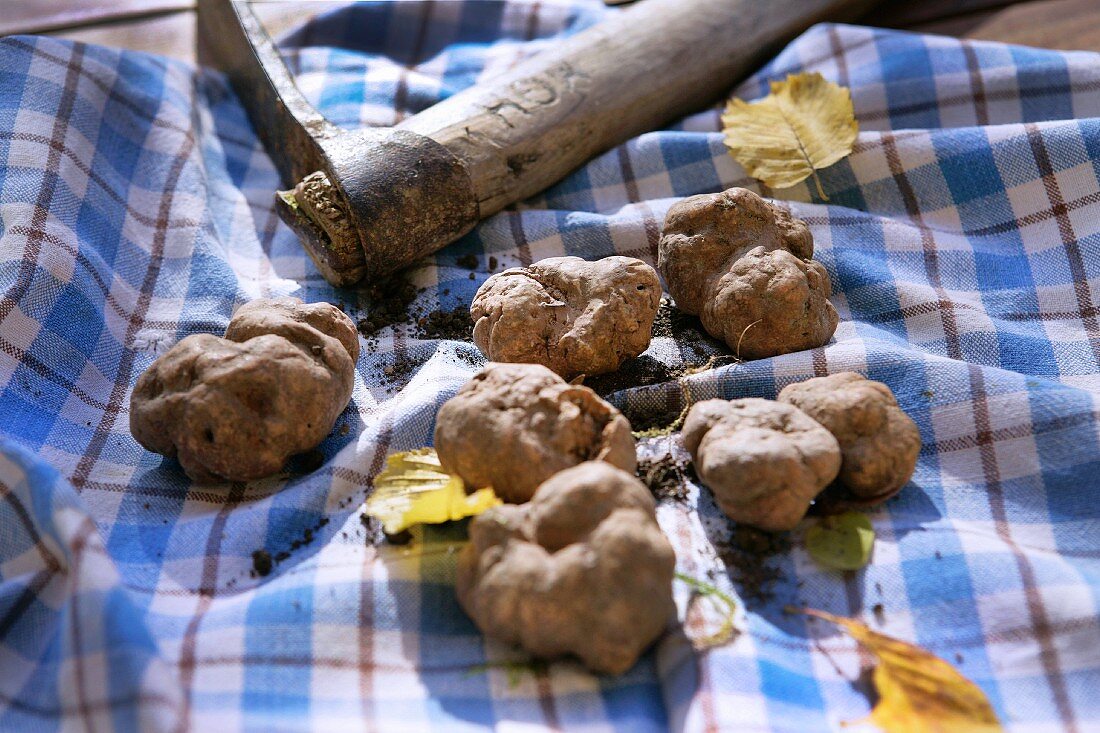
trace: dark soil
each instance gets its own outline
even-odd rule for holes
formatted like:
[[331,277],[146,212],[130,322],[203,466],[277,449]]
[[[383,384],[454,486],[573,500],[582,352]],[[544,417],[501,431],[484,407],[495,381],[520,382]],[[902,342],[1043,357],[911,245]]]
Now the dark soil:
[[[642,387],[670,382],[694,371],[737,361],[723,343],[712,338],[704,332],[698,319],[681,311],[667,297],[662,299],[653,327],[653,338],[669,338],[675,342],[680,353],[679,363],[666,363],[647,354],[628,360],[615,373],[586,378],[584,384],[603,396],[625,389]],[[634,429],[639,429],[631,419]],[[674,414],[668,422],[676,419]]]
[[[388,327],[401,328],[403,335],[413,338],[454,340],[470,342],[472,338],[472,322],[469,315],[468,306],[462,305],[449,310],[440,310],[417,302],[419,297],[426,292],[427,288],[416,288],[401,273],[390,276],[383,284],[367,289],[367,315],[357,321],[358,330],[367,340],[368,347],[378,347],[378,332]],[[475,256],[474,267],[478,263]]]
[[659,458],[639,460],[636,472],[638,476],[647,486],[658,502],[667,501],[682,503],[687,503],[690,491],[686,482],[695,480],[694,468],[689,461],[676,459],[672,456],[667,454]]
[[473,324],[469,310],[466,306],[460,306],[448,311],[432,311],[421,317],[416,322],[420,337],[430,339],[465,341],[470,341],[472,337]]
[[373,517],[364,512],[359,515],[359,520],[362,525],[365,536],[365,544],[369,547],[379,545],[385,536],[381,522]]
[[366,292],[368,303],[368,315],[358,321],[358,331],[366,337],[374,336],[379,330],[407,320],[409,307],[423,290],[416,287],[400,273],[386,278],[380,283],[370,286]]
[[886,493],[871,497],[861,497],[854,494],[845,486],[837,480],[831,484],[816,497],[808,512],[809,516],[829,516],[843,513],[849,511],[861,511],[878,505],[894,497],[904,487],[899,487]]
[[323,466],[325,461],[325,457],[323,452],[316,448],[292,457],[290,468],[292,473],[300,473],[307,474],[315,472]]
[[404,384],[425,361],[403,354],[396,354],[394,359],[382,368],[382,374],[378,377],[382,383],[387,385],[398,384]]
[[253,566],[252,569],[252,575],[262,577],[269,575],[273,567],[272,559],[269,553],[265,550],[260,549],[253,552],[252,557]]
[[774,557],[787,554],[791,546],[789,533],[771,533],[743,525],[733,525],[729,539],[715,543],[715,547],[732,580],[739,585],[741,597],[748,601],[763,603],[770,601],[774,596],[773,585],[783,577],[782,570],[769,562]]
[[[461,305],[448,310],[433,308],[421,301],[435,298],[419,298],[429,289],[412,285],[404,274],[399,273],[388,277],[385,281],[366,290],[366,315],[357,321],[357,329],[364,336],[368,350],[377,352],[381,344],[380,330],[393,327],[395,336],[421,340],[450,340],[471,343],[473,326],[467,305]],[[378,378],[383,385],[404,385],[430,355],[426,351],[419,357],[406,353],[394,354],[388,362],[384,363]],[[480,366],[482,362],[469,354],[457,353],[459,358],[473,366]],[[477,256],[467,255],[470,259],[460,258],[461,262],[477,267]],[[445,289],[442,295],[449,295],[449,289]]]
[[[329,517],[321,517],[314,526],[304,528],[302,535],[291,542],[287,549],[279,551],[273,557],[267,550],[261,549],[252,552],[253,562],[253,574],[263,576],[269,574],[274,566],[288,559],[293,552],[312,543],[315,538],[315,534],[330,522]],[[266,571],[262,569],[266,566]]]
[[407,545],[412,542],[413,538],[412,532],[407,529],[394,534],[384,533],[385,538],[388,543],[392,545],[401,546]]

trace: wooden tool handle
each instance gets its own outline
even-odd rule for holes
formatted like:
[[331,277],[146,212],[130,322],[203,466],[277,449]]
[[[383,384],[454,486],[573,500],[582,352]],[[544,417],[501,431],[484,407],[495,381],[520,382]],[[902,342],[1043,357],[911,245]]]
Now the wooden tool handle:
[[655,129],[714,102],[777,45],[815,22],[853,12],[869,4],[858,0],[645,0],[570,38],[483,85],[472,87],[403,122],[397,127],[438,141],[465,164],[482,218],[543,190],[598,154],[634,136]]
[[[279,214],[297,232],[325,278],[338,286],[387,275],[453,242],[485,217],[541,191],[599,153],[645,131],[655,129],[715,101],[781,43],[820,19],[848,17],[874,0],[642,0],[635,5],[529,59],[503,75],[466,90],[388,130],[333,131],[317,123],[316,114],[295,90],[286,90],[286,68],[255,44],[259,65],[250,56],[234,53],[231,44],[221,54],[252,74],[231,73],[250,109],[253,119],[283,171],[301,171],[302,160],[317,161],[319,170],[305,177],[293,191],[279,193]],[[257,34],[239,0],[200,0],[200,9],[229,2],[247,36]],[[211,29],[231,13],[214,8],[207,12]],[[301,152],[301,140],[311,141],[312,151]],[[282,125],[271,125],[272,115],[282,120]]]

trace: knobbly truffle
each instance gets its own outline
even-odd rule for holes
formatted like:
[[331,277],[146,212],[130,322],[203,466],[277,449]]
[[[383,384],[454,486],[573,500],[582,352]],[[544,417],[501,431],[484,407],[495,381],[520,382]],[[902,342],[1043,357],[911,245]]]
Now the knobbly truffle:
[[528,267],[507,269],[488,278],[478,291],[471,305],[474,342],[489,359],[500,362],[539,363],[569,380],[580,374],[593,375],[616,371],[622,362],[640,354],[648,347],[662,292],[655,269],[635,258],[614,256],[591,262],[575,257],[547,258]]
[[208,334],[187,336],[149,366],[138,380],[131,397],[130,426],[134,438],[146,449],[177,459],[190,479],[200,483],[255,480],[279,472],[288,457],[315,447],[328,434],[351,397],[359,346],[354,324],[342,311],[328,304],[304,304],[296,298],[256,300],[241,307],[230,322],[224,338]]
[[502,499],[511,502],[528,501],[540,483],[557,472],[588,460],[604,461],[632,473],[636,466],[635,446],[629,423],[615,408],[586,387],[569,384],[544,366],[532,364],[490,364],[462,387],[438,412],[434,436],[436,452],[445,471],[460,476],[471,490],[491,486]]
[[779,393],[778,400],[799,408],[830,431],[838,441],[843,457],[838,479],[859,498],[889,497],[907,483],[914,472],[921,445],[919,428],[900,408],[893,393],[888,386],[853,372],[845,372],[788,385]]
[[716,399],[695,403],[686,415],[682,436],[684,446],[692,456],[696,472],[702,483],[711,489],[721,510],[734,521],[770,531],[790,530],[802,519],[815,496],[837,476],[841,462],[840,447],[831,433],[800,410],[788,404],[753,398],[728,401]]
[[629,669],[649,645],[659,637],[676,611],[671,591],[675,561],[673,549],[657,524],[654,498],[635,477],[604,462],[586,462],[560,472],[540,485],[529,504],[497,506],[474,518],[469,527],[470,541],[458,557],[456,586],[459,602],[485,635],[520,646],[536,657],[550,659],[573,654],[596,673],[619,674]]
[[660,241],[658,267],[678,308],[699,318],[708,334],[723,340],[740,357],[756,359],[822,346],[833,336],[839,319],[828,297],[832,291],[828,273],[820,263],[812,260],[813,238],[805,223],[746,189],[732,188],[721,193],[690,196],[669,209]]

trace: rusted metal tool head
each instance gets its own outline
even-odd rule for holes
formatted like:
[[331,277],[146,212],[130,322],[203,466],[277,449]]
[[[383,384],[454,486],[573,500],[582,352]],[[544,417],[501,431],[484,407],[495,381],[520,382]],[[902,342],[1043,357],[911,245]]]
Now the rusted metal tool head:
[[242,0],[199,0],[199,20],[205,46],[228,75],[246,107],[255,128],[285,182],[294,188],[276,193],[279,215],[296,232],[325,279],[337,286],[351,285],[368,274],[385,275],[415,260],[418,255],[408,253],[405,240],[452,241],[471,229],[479,216],[464,165],[453,154],[429,138],[400,130],[342,130],[325,119],[302,95],[273,42],[249,3]]
[[463,91],[389,129],[341,130],[328,121],[303,98],[277,49],[247,0],[198,0],[201,42],[228,74],[259,135],[289,188],[276,197],[280,217],[293,228],[324,277],[337,287],[380,278],[434,252],[466,233],[481,219],[541,191],[594,156],[634,136],[659,127],[715,101],[778,44],[818,20],[850,15],[870,4],[868,0],[641,0],[605,21],[552,46],[488,82]]

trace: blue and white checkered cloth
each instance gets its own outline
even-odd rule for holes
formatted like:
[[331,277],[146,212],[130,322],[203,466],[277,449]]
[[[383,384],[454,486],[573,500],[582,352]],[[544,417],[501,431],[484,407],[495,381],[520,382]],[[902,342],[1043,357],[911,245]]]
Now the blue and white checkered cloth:
[[[741,185],[784,199],[811,225],[843,322],[826,348],[725,367],[688,378],[692,396],[772,396],[787,382],[852,369],[888,384],[920,427],[925,447],[911,485],[871,515],[879,537],[871,566],[845,575],[817,568],[798,544],[775,561],[782,572],[774,600],[755,603],[727,573],[714,548],[729,531],[705,489],[658,510],[683,572],[743,596],[733,641],[708,650],[695,648],[721,620],[678,582],[679,619],[633,670],[617,678],[591,676],[573,661],[530,667],[519,651],[481,637],[452,594],[453,552],[462,528],[432,529],[414,550],[366,543],[358,511],[387,452],[429,444],[436,408],[476,371],[480,358],[470,343],[419,339],[408,329],[389,329],[360,357],[355,397],[322,449],[324,467],[248,484],[192,487],[176,464],[140,449],[128,432],[128,394],[143,368],[186,334],[222,331],[236,305],[281,293],[338,303],[356,317],[368,307],[357,291],[329,288],[271,210],[277,175],[222,77],[161,58],[44,38],[10,37],[0,47],[0,731],[450,731],[483,729],[827,731],[867,713],[866,655],[836,630],[781,611],[789,603],[856,617],[949,659],[986,692],[1009,731],[1100,731],[1100,57],[843,26],[813,27],[736,92],[751,99],[788,72],[813,69],[850,88],[861,130],[853,155],[822,173],[827,204],[805,185],[773,193],[749,179],[724,150],[717,108],[638,138],[597,158],[533,201],[500,214],[414,270],[422,305],[449,309],[469,302],[492,255],[505,266],[557,255],[631,254],[652,261],[663,214],[679,197]],[[322,17],[286,39],[287,56],[315,105],[340,125],[389,125],[613,12],[594,0],[365,3]],[[614,394],[624,406],[682,399],[676,383]],[[252,551],[263,548],[279,560],[269,577],[251,577]],[[473,280],[455,259],[473,253],[484,264]],[[382,379],[395,360],[416,365],[408,377]],[[652,354],[676,360],[676,344],[657,338]]]

